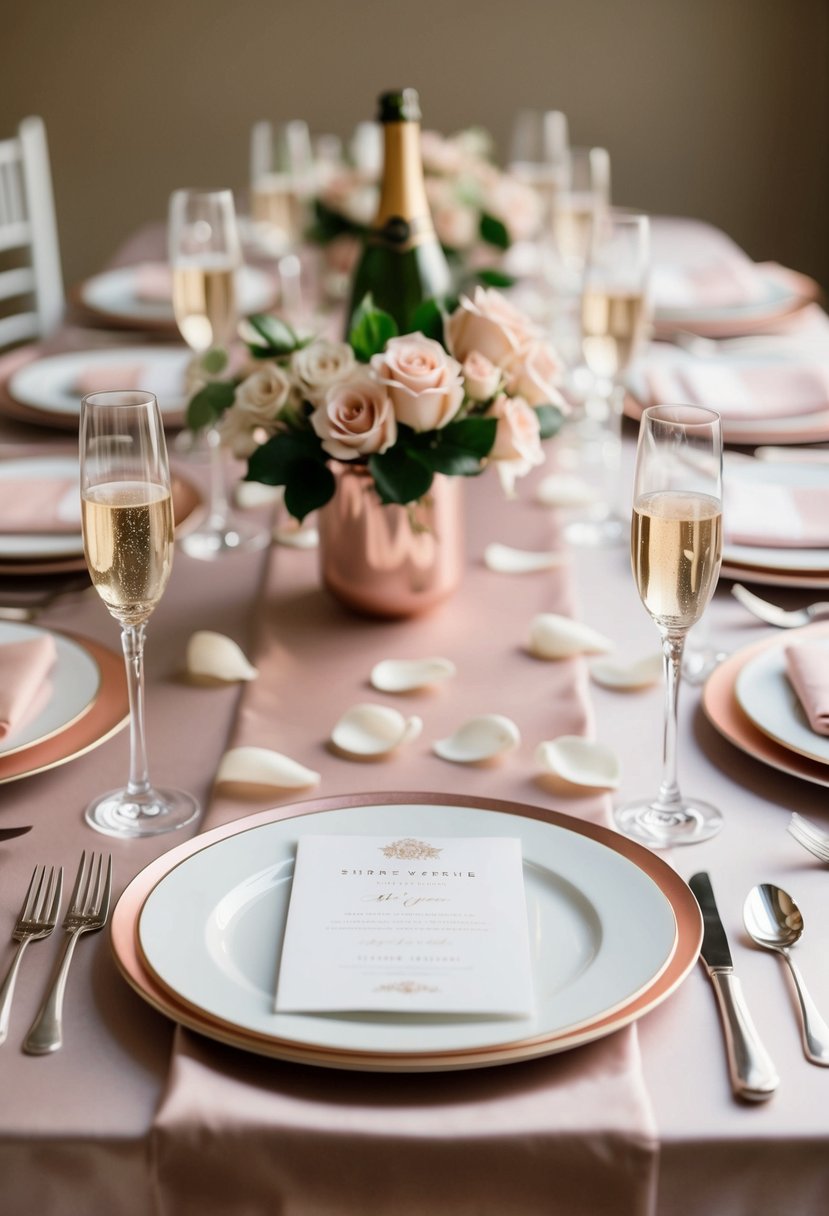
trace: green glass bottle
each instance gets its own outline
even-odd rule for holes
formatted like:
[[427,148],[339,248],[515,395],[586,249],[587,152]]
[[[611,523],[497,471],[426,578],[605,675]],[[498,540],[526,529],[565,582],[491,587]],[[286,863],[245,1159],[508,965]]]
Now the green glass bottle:
[[379,99],[379,119],[384,131],[384,164],[378,213],[355,272],[348,315],[348,323],[367,293],[371,293],[375,305],[393,316],[403,334],[412,330],[414,314],[425,299],[447,296],[451,287],[450,270],[434,229],[425,191],[420,150],[420,107],[417,91],[408,88],[382,94]]

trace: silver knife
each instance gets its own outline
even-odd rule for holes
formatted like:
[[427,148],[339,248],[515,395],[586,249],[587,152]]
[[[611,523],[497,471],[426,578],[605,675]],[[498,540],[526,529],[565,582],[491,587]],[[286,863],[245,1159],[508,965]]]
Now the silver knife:
[[10,828],[0,828],[0,841],[8,840],[26,833],[31,830],[31,825],[27,826]]
[[734,1094],[751,1101],[765,1101],[771,1096],[779,1085],[779,1077],[773,1062],[762,1043],[747,1008],[739,980],[734,973],[729,945],[718,911],[708,873],[702,872],[691,877],[688,883],[700,906],[704,923],[701,958],[714,987],[723,1023],[730,1078]]

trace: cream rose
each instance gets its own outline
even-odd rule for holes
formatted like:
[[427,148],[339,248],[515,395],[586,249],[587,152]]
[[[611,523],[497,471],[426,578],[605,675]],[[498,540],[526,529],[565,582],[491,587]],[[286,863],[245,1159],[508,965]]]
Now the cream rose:
[[222,445],[230,449],[238,459],[248,459],[262,442],[278,429],[275,424],[264,425],[252,418],[247,410],[231,406],[222,416],[216,425]]
[[389,339],[385,351],[371,358],[372,371],[389,395],[398,421],[419,432],[442,428],[450,422],[461,406],[464,394],[461,365],[447,354],[438,342],[417,334]]
[[473,400],[477,402],[483,402],[491,398],[498,389],[501,378],[501,370],[478,351],[471,351],[462,364],[466,394]]
[[542,218],[542,208],[539,197],[533,189],[525,184],[507,176],[500,176],[488,196],[486,202],[486,211],[500,220],[505,225],[511,242],[527,240],[536,235],[540,229]]
[[354,375],[356,370],[356,361],[351,347],[347,344],[320,339],[295,352],[291,362],[292,370],[301,395],[315,406],[320,405],[329,389]]
[[397,437],[397,425],[391,401],[384,387],[367,376],[362,376],[330,388],[323,401],[309,418],[313,429],[322,440],[323,449],[335,459],[348,461],[364,455],[384,452],[393,445]]
[[237,387],[233,408],[243,411],[249,416],[252,422],[264,425],[272,424],[276,419],[281,409],[287,404],[291,391],[291,381],[284,371],[274,363],[263,363]]
[[510,393],[523,398],[532,406],[543,404],[553,404],[566,409],[566,404],[556,386],[562,380],[563,366],[555,350],[545,341],[533,340],[506,362],[507,386]]
[[529,320],[497,291],[478,286],[471,300],[463,296],[459,306],[448,318],[445,325],[447,344],[453,356],[462,361],[475,350],[497,366],[502,366],[536,336],[536,332]]
[[500,394],[486,415],[497,419],[496,439],[489,457],[497,462],[502,483],[508,494],[512,492],[515,479],[525,475],[532,468],[545,462],[541,445],[539,420],[535,411],[522,397],[510,397],[505,394]]

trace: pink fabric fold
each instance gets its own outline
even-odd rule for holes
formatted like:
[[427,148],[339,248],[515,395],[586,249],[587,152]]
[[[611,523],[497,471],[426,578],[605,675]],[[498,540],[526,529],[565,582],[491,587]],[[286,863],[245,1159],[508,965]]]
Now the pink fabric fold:
[[[295,1215],[384,1213],[407,1216],[450,1211],[456,1216],[644,1216],[651,1211],[656,1165],[656,1132],[641,1073],[636,1027],[626,1027],[605,1039],[552,1057],[503,1067],[429,1074],[363,1074],[289,1065],[220,1046],[189,1031],[179,1031],[167,1090],[154,1125],[153,1152],[161,1214],[216,1216],[240,1208],[291,1212]],[[467,486],[469,558],[463,586],[454,599],[426,617],[404,622],[361,619],[345,612],[319,588],[315,554],[275,548],[259,608],[259,636],[252,653],[260,678],[244,689],[230,745],[274,746],[322,774],[321,793],[392,789],[488,795],[544,805],[550,795],[529,780],[532,742],[562,734],[591,734],[586,668],[580,659],[551,664],[531,659],[524,650],[525,635],[534,613],[551,610],[579,617],[567,568],[520,581],[488,571],[479,559],[486,542],[494,538],[531,548],[550,548],[549,520],[533,506],[528,484],[506,514],[496,479],[484,477]],[[485,769],[448,764],[419,744],[386,762],[366,767],[329,753],[324,740],[342,711],[363,696],[372,664],[391,655],[445,654],[457,664],[458,678],[420,707],[431,738],[443,737],[474,712],[501,712],[514,719],[528,743],[521,761]],[[207,827],[281,801],[276,794],[243,803],[219,794],[206,814]],[[605,799],[554,799],[550,806],[605,823],[609,815]]]
[[80,533],[81,527],[78,478],[55,478],[11,478],[0,481],[0,534],[69,534]]
[[165,263],[148,262],[137,265],[134,270],[133,284],[136,299],[149,303],[170,302],[172,294],[172,277],[169,265]]
[[686,357],[674,360],[661,359],[642,364],[642,373],[649,397],[648,404],[667,403],[695,404],[714,409],[726,420],[747,421],[806,415],[829,409],[829,362],[798,363],[791,360],[753,364],[726,360],[697,360]]
[[829,735],[829,646],[820,642],[803,642],[785,647],[785,655],[787,674],[802,706],[812,730],[821,735]]
[[736,544],[777,548],[829,548],[829,487],[800,487],[783,484],[749,482],[725,478],[723,519],[726,540]]
[[24,722],[39,701],[44,684],[57,655],[54,639],[47,633],[33,638],[0,646],[0,739],[6,739]]
[[652,274],[652,287],[655,305],[659,308],[688,310],[736,307],[762,302],[768,295],[766,284],[752,262],[743,255],[738,256],[722,256],[704,263],[659,262],[654,267]]
[[91,364],[80,371],[75,378],[74,389],[80,395],[113,390],[131,390],[141,388],[145,370],[141,363],[119,363]]

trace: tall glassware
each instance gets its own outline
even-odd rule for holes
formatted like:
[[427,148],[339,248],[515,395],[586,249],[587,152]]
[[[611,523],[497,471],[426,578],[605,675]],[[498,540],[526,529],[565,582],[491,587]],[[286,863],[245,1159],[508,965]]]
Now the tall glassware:
[[[235,277],[241,262],[241,249],[232,194],[230,190],[208,191],[184,189],[174,192],[170,199],[168,232],[169,256],[173,279],[173,302],[176,321],[183,339],[194,352],[202,354],[214,348],[228,346],[234,337],[238,320]],[[181,547],[190,556],[210,561],[232,552],[264,546],[268,539],[267,530],[233,516],[227,499],[220,436],[216,428],[208,428],[205,434],[211,465],[210,492],[207,516],[201,524],[181,539]]]
[[677,704],[683,649],[688,630],[701,617],[718,581],[722,551],[722,434],[719,414],[705,408],[686,406],[654,406],[644,412],[640,426],[635,475],[631,544],[633,574],[642,602],[658,627],[662,640],[666,692],[662,781],[656,797],[617,808],[614,816],[619,829],[654,848],[698,842],[717,833],[723,818],[717,809],[701,801],[681,796],[677,776]]
[[109,611],[121,625],[130,703],[130,768],[127,786],[97,798],[86,810],[86,819],[95,829],[107,834],[126,837],[155,835],[180,828],[194,819],[200,807],[191,795],[178,790],[155,790],[149,779],[145,734],[143,654],[146,623],[168,584],[173,558],[173,519],[169,470],[163,429],[155,396],[141,391],[113,391],[90,394],[82,400],[80,420],[80,449],[82,520],[85,557],[95,587]]
[[251,132],[251,214],[256,241],[264,255],[275,260],[280,287],[281,313],[289,321],[296,322],[302,315],[302,266],[297,252],[309,220],[309,210],[314,187],[315,165],[310,131],[306,122],[297,119],[275,125],[266,120],[255,123]]

